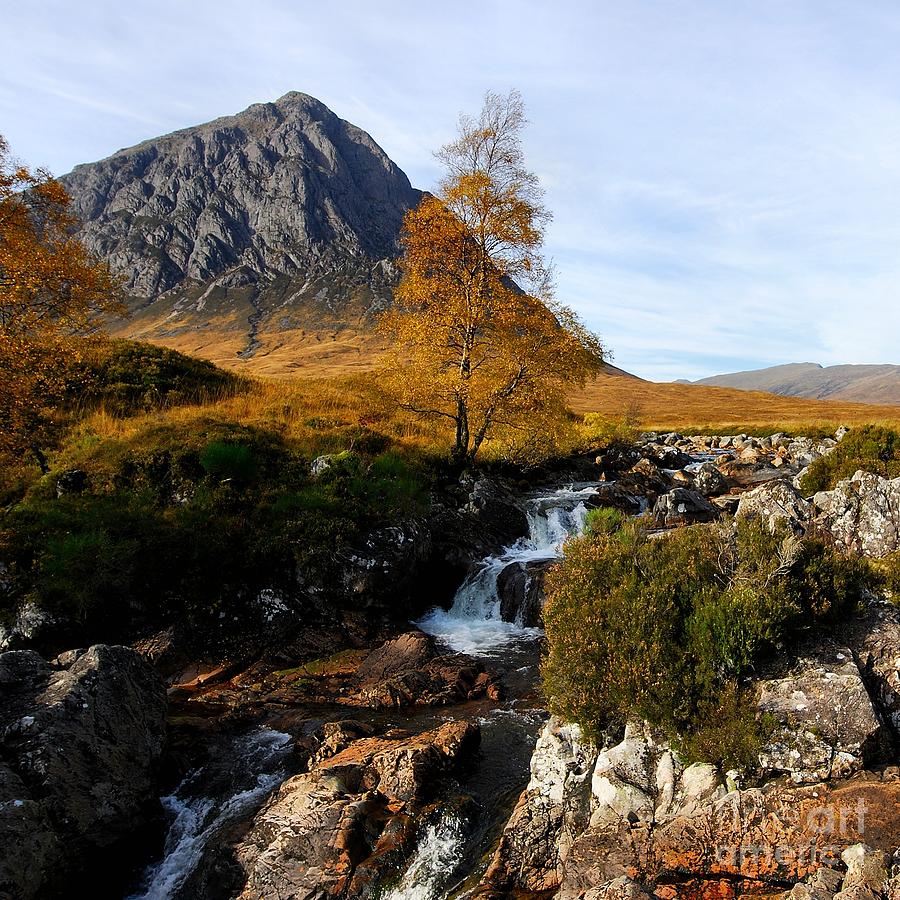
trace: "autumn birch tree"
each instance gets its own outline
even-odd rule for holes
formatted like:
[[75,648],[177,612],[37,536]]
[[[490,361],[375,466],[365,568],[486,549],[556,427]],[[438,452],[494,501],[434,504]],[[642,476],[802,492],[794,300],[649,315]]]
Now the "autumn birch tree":
[[383,374],[403,407],[426,417],[446,419],[453,432],[453,457],[458,464],[473,460],[487,438],[502,434],[519,448],[547,434],[564,414],[566,389],[599,372],[604,354],[600,340],[583,326],[572,310],[554,301],[552,272],[542,256],[544,229],[550,217],[536,176],[525,168],[521,135],[526,122],[521,95],[512,91],[507,97],[488,92],[479,118],[460,117],[458,138],[437,152],[446,172],[435,195],[428,195],[404,218],[402,276],[392,309],[382,317],[382,328],[394,341]]
[[70,211],[70,199],[62,185],[43,170],[33,171],[12,161],[6,141],[0,135],[0,377],[3,389],[0,401],[0,450],[19,454],[30,449],[41,464],[45,465],[41,448],[63,385],[67,363],[78,356],[85,335],[95,331],[102,313],[118,308],[116,284],[107,267],[93,259],[72,233],[77,223]]

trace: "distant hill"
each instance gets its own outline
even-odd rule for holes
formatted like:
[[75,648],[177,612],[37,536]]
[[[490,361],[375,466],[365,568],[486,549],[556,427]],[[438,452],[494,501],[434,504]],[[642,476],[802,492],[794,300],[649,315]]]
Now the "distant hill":
[[783,396],[891,405],[900,405],[900,365],[842,365],[826,367],[813,363],[796,363],[755,370],[721,375],[699,380],[696,384],[736,388],[744,390],[769,392]]

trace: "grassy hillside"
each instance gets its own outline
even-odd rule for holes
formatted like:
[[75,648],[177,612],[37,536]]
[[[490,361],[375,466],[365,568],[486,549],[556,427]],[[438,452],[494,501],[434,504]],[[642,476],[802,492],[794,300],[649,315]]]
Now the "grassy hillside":
[[[595,412],[615,418],[629,417],[641,428],[653,429],[731,433],[735,432],[822,429],[833,430],[842,424],[900,424],[900,407],[840,401],[818,401],[736,389],[693,384],[655,383],[632,377],[610,365],[607,375],[571,395],[571,407],[576,414]],[[242,374],[255,375],[270,381],[269,392],[299,393],[290,383],[297,378],[313,381],[311,395],[341,393],[344,403],[366,405],[376,401],[376,414],[385,414],[386,406],[383,396],[373,402],[373,382],[365,377],[375,369],[384,347],[369,329],[348,327],[338,330],[293,331],[280,335],[262,333],[259,351],[247,359],[236,356],[241,342],[236,339],[233,345],[201,331],[187,330],[163,338],[163,344]],[[421,431],[421,424],[404,426]]]
[[770,433],[775,431],[798,432],[822,429],[832,431],[840,425],[874,423],[900,425],[900,407],[829,401],[819,401],[785,397],[767,393],[706,386],[649,382],[611,377],[601,379],[572,395],[571,406],[577,413],[602,412],[612,416],[627,414],[644,429],[715,433],[759,432]]

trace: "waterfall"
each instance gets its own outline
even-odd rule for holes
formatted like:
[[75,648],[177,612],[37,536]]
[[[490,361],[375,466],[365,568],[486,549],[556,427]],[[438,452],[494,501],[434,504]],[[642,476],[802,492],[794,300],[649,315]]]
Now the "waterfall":
[[162,798],[163,808],[173,817],[166,838],[163,858],[145,871],[140,887],[128,900],[167,900],[179,896],[179,891],[200,863],[204,851],[224,827],[244,817],[255,809],[287,776],[281,765],[292,747],[289,734],[267,729],[263,729],[236,740],[233,748],[231,793],[221,797],[194,793],[193,788],[199,781],[203,770],[197,770],[188,775],[171,795]]
[[596,486],[589,485],[581,487],[567,487],[548,494],[534,495],[528,499],[525,511],[529,530],[528,536],[503,549],[499,554],[485,558],[458,589],[450,610],[434,608],[415,624],[424,631],[435,636],[453,651],[490,657],[513,644],[538,637],[541,631],[501,619],[498,579],[502,571],[511,564],[553,560],[561,555],[566,538],[583,530],[589,508],[587,504],[596,493]]
[[465,839],[461,822],[456,814],[447,814],[427,828],[420,841],[414,856],[399,884],[384,895],[382,900],[437,900],[444,896],[444,889],[459,864]]

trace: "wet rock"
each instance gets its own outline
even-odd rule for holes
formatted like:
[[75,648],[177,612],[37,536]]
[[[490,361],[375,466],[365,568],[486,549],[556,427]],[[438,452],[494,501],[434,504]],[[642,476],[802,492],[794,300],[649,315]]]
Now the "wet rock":
[[508,896],[516,889],[537,892],[555,890],[561,881],[565,861],[572,843],[588,824],[590,816],[590,780],[597,752],[584,739],[579,728],[552,718],[545,726],[537,742],[531,762],[531,778],[508,823],[483,881],[486,896]]
[[882,754],[886,738],[881,720],[871,701],[862,677],[849,648],[830,652],[825,658],[800,660],[792,674],[784,678],[760,682],[757,708],[777,723],[774,731],[760,754],[760,763],[764,770],[776,774],[787,773],[796,784],[808,784],[849,776]]
[[674,470],[683,469],[694,461],[690,455],[678,449],[672,444],[666,443],[662,444],[651,442],[643,445],[642,452],[649,460],[662,469]]
[[165,691],[160,679],[138,654],[128,648],[99,645],[84,651],[72,651],[52,665],[31,651],[14,651],[0,655],[0,836],[0,892],[23,898],[51,895],[64,884],[72,890],[101,852],[106,853],[145,823],[157,808],[154,773],[163,748],[166,706]]
[[462,654],[439,654],[433,637],[417,631],[406,633],[371,652],[356,672],[356,695],[347,699],[349,703],[376,708],[397,708],[411,706],[446,705],[484,694],[493,683],[488,679],[478,679],[484,672],[483,664]]
[[310,772],[287,780],[256,816],[246,836],[236,846],[233,853],[247,877],[241,899],[373,896],[379,879],[395,874],[401,859],[413,848],[416,817],[442,786],[442,779],[467,762],[478,747],[478,727],[468,722],[451,722],[441,728],[415,736],[390,735],[360,740]]
[[541,615],[545,598],[543,586],[543,575],[550,563],[539,561],[526,563],[520,562],[511,563],[500,572],[497,581],[497,589],[500,600],[500,608],[501,618],[507,622],[514,622],[524,627],[538,627],[541,622]]
[[684,488],[676,488],[671,491],[659,497],[653,508],[653,518],[658,524],[666,526],[681,525],[712,521],[718,516],[718,509],[704,497],[695,491]]
[[816,493],[812,501],[818,513],[817,520],[832,533],[838,543],[848,550],[872,557],[881,557],[900,549],[900,478],[892,480],[858,470],[851,479],[841,481],[834,490]]
[[773,533],[779,525],[785,523],[793,531],[798,534],[803,532],[809,520],[812,507],[792,485],[783,480],[775,480],[752,489],[741,495],[736,514],[737,518],[759,519]]

